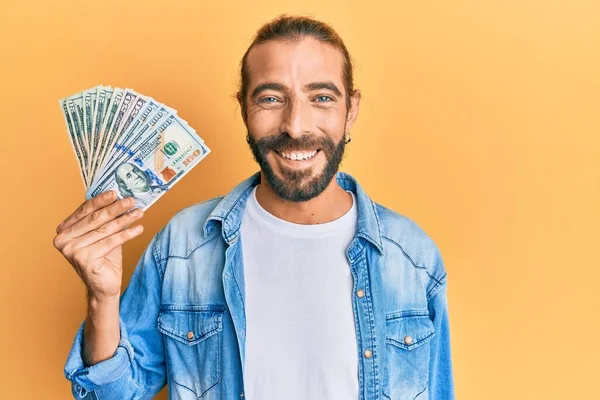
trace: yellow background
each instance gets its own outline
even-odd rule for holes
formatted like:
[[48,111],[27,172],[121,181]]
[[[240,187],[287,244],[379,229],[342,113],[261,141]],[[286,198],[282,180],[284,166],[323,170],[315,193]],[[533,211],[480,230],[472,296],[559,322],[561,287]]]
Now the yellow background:
[[145,234],[125,247],[125,283],[149,240],[179,208],[224,193],[257,169],[244,140],[245,134],[234,95],[238,77],[238,63],[258,26],[281,13],[308,13],[331,23],[343,37],[356,62],[356,83],[363,93],[362,107],[343,169],[355,175],[374,199],[415,220],[439,245],[449,273],[449,298],[456,391],[459,400],[554,399],[595,398],[598,394],[600,351],[599,240],[600,164],[600,5],[596,0],[506,1],[262,1],[141,1],[3,2],[0,9],[0,169],[1,173],[0,310],[0,399],[66,399],[71,391],[61,372],[74,335],[85,314],[84,288],[66,261],[52,246],[55,226],[81,202],[84,192],[57,99],[99,84],[130,87],[174,107],[205,140],[214,152],[145,214]]

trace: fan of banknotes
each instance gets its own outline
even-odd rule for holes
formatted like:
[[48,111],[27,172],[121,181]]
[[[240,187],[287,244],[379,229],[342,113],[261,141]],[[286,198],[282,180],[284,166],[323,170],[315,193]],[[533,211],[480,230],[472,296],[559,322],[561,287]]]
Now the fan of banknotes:
[[134,197],[137,208],[145,210],[206,156],[211,151],[186,121],[178,117],[175,110],[151,98],[140,94],[131,89],[126,89],[98,86],[59,100],[72,146],[78,162],[86,191],[86,200],[109,190],[117,191],[117,198]]

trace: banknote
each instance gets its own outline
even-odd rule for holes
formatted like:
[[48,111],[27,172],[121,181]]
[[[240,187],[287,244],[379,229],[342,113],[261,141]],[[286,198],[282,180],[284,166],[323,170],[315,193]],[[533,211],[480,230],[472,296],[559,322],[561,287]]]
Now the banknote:
[[88,157],[87,140],[85,139],[85,135],[83,127],[83,120],[80,115],[83,111],[82,105],[83,103],[81,94],[67,98],[66,100],[65,100],[68,112],[73,125],[73,130],[81,155],[81,162],[83,166],[82,172],[84,176],[89,177],[87,166],[88,166]]
[[144,96],[129,88],[123,89],[100,85],[58,100],[70,143],[75,154],[88,199],[109,190],[115,190],[120,198],[133,196],[137,207],[145,210],[153,204],[188,172],[209,154],[210,150],[204,141],[188,123],[177,115],[177,111],[148,96]]
[[106,113],[103,119],[102,125],[99,132],[98,146],[95,151],[93,167],[91,171],[91,175],[94,175],[96,170],[100,165],[100,158],[104,152],[107,145],[108,136],[106,132],[112,125],[115,116],[119,108],[123,95],[123,89],[115,88],[111,97],[110,103],[107,107]]
[[105,171],[110,171],[115,163],[118,163],[124,153],[130,152],[129,148],[136,142],[136,138],[140,136],[149,128],[154,125],[147,126],[144,122],[154,120],[154,114],[159,110],[168,108],[151,98],[146,104],[145,108],[138,115],[119,136],[115,144],[96,175],[100,180],[103,176]]
[[107,136],[106,141],[106,145],[103,150],[103,151],[98,157],[99,163],[101,166],[110,149],[114,146],[114,142],[120,132],[122,126],[125,121],[125,116],[134,104],[137,97],[136,93],[130,89],[125,89],[120,103],[110,127],[106,130],[105,135]]
[[87,199],[109,190],[115,190],[119,198],[133,196],[137,207],[145,210],[156,201],[199,162],[211,152],[205,144],[196,134],[194,130],[184,123],[175,115],[171,115],[165,120],[141,143],[133,154],[121,162],[94,187],[90,188],[86,194]]
[[[102,86],[98,86],[93,88],[82,91],[83,107],[83,128],[86,140],[88,152],[88,163],[91,163],[92,155],[92,137],[94,118],[94,110],[96,106],[96,100],[98,91]],[[87,170],[90,171],[91,166],[88,164]]]
[[66,99],[60,99],[59,102],[68,132],[71,145],[76,157],[80,170],[80,174],[83,180],[84,186],[88,187],[87,176],[85,170],[85,166],[83,163],[83,158],[82,153],[80,149],[78,140],[75,132],[74,123],[67,107]]
[[[96,105],[93,111],[93,122],[92,135],[90,143],[90,147],[91,153],[89,159],[95,161],[96,151],[98,149],[100,134],[104,117],[106,113],[113,91],[111,87],[104,87],[100,86],[97,93]],[[94,170],[96,167],[95,163],[89,167]]]

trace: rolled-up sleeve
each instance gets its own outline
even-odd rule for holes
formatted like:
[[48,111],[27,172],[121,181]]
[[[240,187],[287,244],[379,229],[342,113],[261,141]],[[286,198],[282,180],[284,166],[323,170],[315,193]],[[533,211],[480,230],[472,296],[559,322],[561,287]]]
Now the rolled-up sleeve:
[[86,366],[83,361],[83,339],[85,322],[80,326],[67,359],[64,369],[65,376],[72,384],[72,394],[77,400],[82,398],[103,400],[116,399],[151,399],[166,383],[164,352],[162,337],[158,331],[156,325],[160,304],[160,297],[162,282],[162,275],[160,271],[159,233],[155,236],[138,263],[127,288],[120,299],[120,340],[113,357],[91,366]]
[[431,349],[430,353],[429,374],[429,400],[455,400],[453,377],[451,354],[450,331],[447,297],[447,286],[444,275],[443,283],[441,282],[435,293],[429,300],[429,309],[430,317],[434,324],[435,334],[433,338],[430,342]]

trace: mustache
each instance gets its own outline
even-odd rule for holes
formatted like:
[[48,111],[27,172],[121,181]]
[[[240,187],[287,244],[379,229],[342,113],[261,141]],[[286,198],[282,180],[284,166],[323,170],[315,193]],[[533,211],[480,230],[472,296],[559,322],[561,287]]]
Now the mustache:
[[[285,133],[283,134],[273,135],[256,140],[255,143],[262,152],[269,150],[280,152],[290,152],[311,149],[318,149],[330,154],[333,152],[336,146],[332,139],[328,137],[318,137],[313,135],[307,134],[297,138],[292,138],[289,134]],[[252,135],[250,135],[251,140],[253,140]]]

